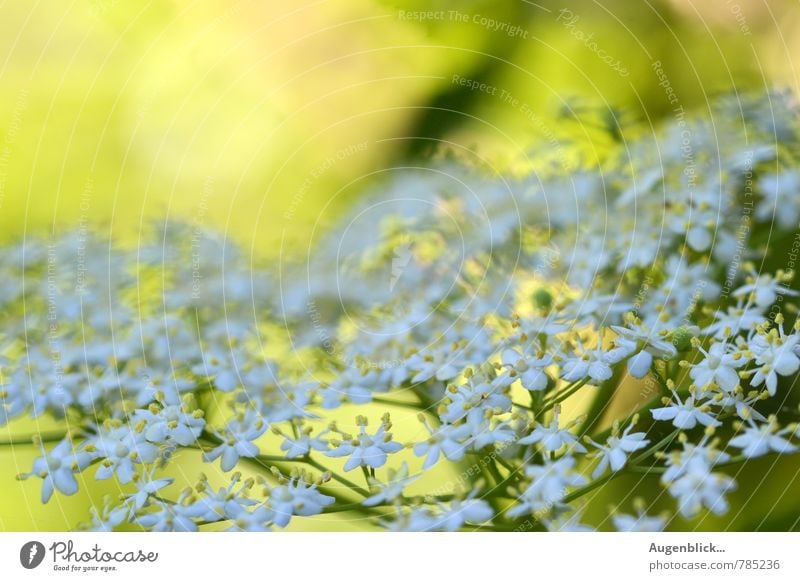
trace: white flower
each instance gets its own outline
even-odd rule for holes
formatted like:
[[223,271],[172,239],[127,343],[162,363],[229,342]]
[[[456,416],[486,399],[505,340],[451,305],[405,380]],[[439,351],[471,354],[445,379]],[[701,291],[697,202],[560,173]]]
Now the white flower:
[[316,484],[309,484],[302,480],[296,478],[273,488],[269,492],[268,505],[274,514],[273,520],[276,525],[282,527],[287,526],[293,516],[310,516],[322,513],[325,507],[335,503],[335,498],[324,494],[319,491]]
[[617,472],[623,468],[627,462],[627,455],[631,453],[646,447],[651,441],[645,439],[645,433],[640,432],[631,434],[635,422],[632,422],[624,431],[621,435],[614,433],[608,438],[605,447],[592,441],[591,443],[600,450],[595,454],[601,459],[592,474],[592,478],[596,479],[606,472],[609,466],[612,472]]
[[547,452],[556,452],[564,446],[571,447],[580,452],[586,452],[586,448],[581,445],[576,436],[569,431],[575,424],[575,421],[561,428],[559,425],[560,405],[555,407],[553,418],[548,426],[538,424],[529,435],[518,440],[518,444],[530,444],[541,443],[543,450]]
[[125,387],[135,393],[137,406],[144,406],[157,400],[169,405],[180,405],[183,394],[196,388],[198,384],[193,380],[187,379],[173,375],[165,376],[166,380],[159,375],[152,375],[153,372],[145,370],[136,370],[119,379],[124,382]]
[[[13,376],[8,383],[0,383],[0,422],[0,426],[4,426],[11,420],[23,414],[30,404],[30,394],[31,390],[27,388],[25,374],[21,369],[14,372]],[[4,379],[0,373],[0,382]]]
[[662,532],[666,524],[666,519],[662,516],[648,516],[644,511],[644,507],[639,507],[636,515],[630,515],[622,513],[618,513],[612,516],[612,521],[617,531],[622,532]]
[[766,318],[763,313],[764,308],[753,305],[746,305],[740,300],[736,307],[732,306],[728,307],[725,313],[719,311],[714,314],[716,321],[702,330],[702,334],[709,335],[721,340],[730,335],[735,335],[741,332],[749,332],[765,322]]
[[531,316],[519,319],[514,319],[516,333],[509,339],[509,343],[517,343],[522,347],[524,352],[536,352],[540,351],[542,337],[554,337],[569,330],[569,326],[562,321],[557,321],[549,317],[543,317],[536,315]]
[[582,476],[574,472],[575,458],[570,455],[565,455],[554,462],[547,460],[541,465],[530,465],[525,468],[526,475],[531,479],[531,483],[522,493],[517,504],[508,509],[507,515],[513,519],[527,514],[547,513],[556,508],[560,507],[569,487],[583,486],[587,480]]
[[311,436],[311,428],[308,428],[300,433],[297,438],[293,438],[281,432],[280,435],[285,439],[281,444],[280,449],[286,452],[287,459],[293,459],[308,455],[313,450],[324,452],[328,450],[328,441],[321,438],[328,433],[328,429],[316,436]]
[[653,360],[653,356],[647,351],[644,350],[637,353],[628,359],[628,363],[627,364],[630,375],[635,378],[644,378],[649,372],[652,366]]
[[736,484],[733,479],[723,474],[697,470],[690,470],[669,485],[669,493],[677,499],[679,512],[686,518],[694,517],[704,506],[719,516],[728,511],[728,503],[724,495],[736,489]]
[[486,501],[474,498],[479,491],[473,490],[468,497],[462,500],[456,499],[452,500],[449,506],[439,504],[442,511],[438,518],[436,525],[436,529],[452,532],[459,530],[465,523],[480,524],[492,519],[494,515],[494,511]]
[[497,378],[493,381],[481,372],[469,378],[466,384],[459,386],[451,385],[448,389],[446,395],[446,410],[440,414],[440,420],[449,423],[455,423],[469,414],[471,410],[482,409],[499,410],[505,412],[511,411],[512,401],[506,394],[501,392],[506,388],[501,387],[503,382],[498,386]]
[[115,474],[120,483],[127,484],[133,480],[135,472],[135,465],[153,463],[157,458],[160,450],[158,446],[146,441],[144,435],[128,425],[112,423],[99,429],[98,434],[88,440],[89,445],[94,449],[93,456],[102,460],[95,477],[99,480],[107,480]]
[[665,459],[667,469],[662,475],[662,483],[670,483],[684,475],[691,472],[699,474],[711,472],[712,468],[718,463],[726,462],[731,459],[728,454],[720,451],[713,447],[707,445],[708,436],[704,436],[703,440],[696,445],[683,441],[683,450],[670,452]]
[[427,456],[422,469],[427,470],[437,463],[442,453],[449,461],[458,461],[464,458],[467,446],[464,442],[469,428],[463,425],[455,426],[448,424],[442,425],[438,430],[434,430],[425,422],[426,427],[430,433],[430,438],[414,445],[414,454],[419,457]]
[[549,376],[545,373],[544,369],[553,364],[553,358],[549,355],[540,351],[535,355],[525,356],[513,349],[506,349],[502,355],[502,360],[504,365],[511,368],[508,372],[510,378],[519,378],[521,386],[530,391],[542,391],[546,389],[550,380]]
[[[42,500],[78,491],[78,472],[96,463],[98,477],[122,488],[120,505],[93,509],[90,528],[110,531],[129,522],[154,530],[195,530],[205,523],[258,532],[289,525],[292,518],[356,509],[395,530],[461,530],[491,520],[500,509],[512,518],[533,514],[520,528],[582,531],[581,510],[596,517],[598,496],[582,494],[640,457],[660,463],[661,481],[685,518],[707,509],[723,513],[735,484],[720,468],[729,462],[800,451],[793,408],[776,395],[800,373],[800,324],[790,331],[780,312],[795,315],[800,301],[789,271],[762,272],[739,258],[777,255],[773,244],[792,241],[800,210],[798,159],[783,154],[762,135],[777,131],[787,144],[800,138],[789,98],[773,93],[761,103],[747,96],[746,134],[755,136],[755,145],[744,143],[734,98],[713,106],[720,116],[682,119],[645,138],[608,152],[631,163],[610,165],[609,172],[555,170],[540,180],[531,175],[518,182],[520,196],[509,196],[504,177],[486,179],[451,162],[436,171],[411,171],[359,207],[343,227],[326,234],[306,264],[291,265],[280,279],[220,234],[198,231],[196,224],[158,223],[150,239],[128,249],[77,230],[57,240],[27,238],[23,244],[0,245],[0,319],[0,426],[25,416],[65,423],[84,443],[62,442],[35,460],[31,475],[42,478]],[[611,434],[595,442],[578,436],[583,430],[559,423],[559,403],[589,383],[623,391],[629,377],[642,379],[640,405],[665,383],[671,397],[651,412],[657,428],[678,428],[677,444],[658,452],[645,434],[610,417]],[[338,431],[334,407],[370,404],[376,400],[423,414],[427,438],[412,447],[424,469],[413,478],[387,419],[374,434],[361,419],[354,438]],[[206,478],[171,496],[173,452],[183,446],[195,448],[199,437],[205,458],[234,473],[239,463],[264,474],[258,480],[235,474],[228,485],[211,487]],[[327,472],[314,485],[300,466],[322,469],[313,456],[343,457],[338,470],[363,468],[371,493],[349,505],[326,495]],[[668,518],[647,516],[641,503],[629,514],[611,514],[616,529],[660,531]],[[407,485],[437,465],[455,479],[428,495],[409,495]],[[759,180],[749,204],[750,230],[742,226],[742,184],[751,169]],[[683,145],[687,126],[698,149],[695,171],[687,172]],[[408,192],[423,192],[432,204],[384,204],[380,201],[406,199]],[[399,245],[405,268],[400,281],[386,281]],[[586,410],[601,413],[609,394],[600,392]],[[375,472],[396,454],[398,469]],[[305,422],[331,426],[317,436]],[[452,188],[452,175],[476,196]],[[469,486],[465,494],[451,494],[453,483]],[[613,206],[613,220],[584,219],[605,214]],[[267,489],[263,498],[253,492],[257,480]],[[647,489],[649,503],[657,502],[659,492]],[[406,261],[409,241],[414,242],[413,261]],[[278,439],[263,437],[269,425]],[[287,348],[299,356],[286,361]]]
[[410,380],[415,383],[419,383],[427,381],[433,378],[439,381],[447,381],[455,378],[468,363],[462,359],[460,352],[445,351],[441,349],[436,349],[431,352],[426,354],[415,354],[408,360],[408,365],[412,370],[416,372]]
[[201,495],[193,500],[186,508],[186,514],[194,518],[198,518],[205,522],[214,522],[224,519],[236,518],[243,508],[255,506],[258,502],[248,497],[247,493],[252,481],[246,481],[240,485],[241,479],[241,473],[237,472],[233,476],[228,486],[214,490],[204,478],[201,482],[199,487]]
[[90,507],[91,523],[84,529],[90,532],[113,532],[115,528],[128,519],[130,513],[129,506],[123,505],[112,507],[106,499],[106,502],[100,511],[94,506]]
[[764,335],[760,334],[755,336],[749,343],[750,348],[755,355],[754,363],[759,366],[751,380],[751,385],[756,386],[765,384],[770,395],[774,396],[777,390],[778,375],[787,376],[797,373],[800,368],[800,360],[795,352],[800,340],[800,335],[796,334],[786,336],[779,325],[778,330],[773,329],[770,333]]
[[157,504],[158,510],[147,514],[135,517],[133,520],[141,526],[154,532],[196,532],[198,529],[197,525],[192,518],[190,512],[190,508],[178,503],[174,504],[163,502]]
[[30,473],[22,477],[35,476],[43,479],[41,494],[41,503],[48,503],[55,489],[66,495],[74,495],[78,490],[78,484],[74,474],[86,468],[91,463],[91,456],[87,452],[74,450],[72,443],[69,439],[64,439],[48,452],[42,448],[42,456],[35,459]]
[[397,506],[395,520],[389,521],[380,521],[383,526],[388,530],[394,532],[427,532],[435,529],[439,523],[439,518],[429,507],[415,507],[407,509]]
[[[631,327],[610,326],[619,336],[615,342],[618,346],[619,351],[618,356],[620,360],[626,357],[630,356],[627,363],[629,373],[633,377],[640,379],[648,374],[652,365],[654,357],[665,359],[670,359],[676,355],[677,351],[670,341],[663,338],[666,333],[658,333],[642,324],[629,323]],[[607,358],[615,361],[607,355]]]
[[344,403],[351,402],[355,404],[366,404],[372,401],[372,387],[374,383],[362,370],[356,367],[349,367],[339,374],[336,379],[332,382],[322,391],[323,399],[322,407],[325,409],[335,409],[339,407]]
[[226,530],[236,532],[268,532],[272,530],[267,524],[272,521],[274,514],[272,510],[265,506],[260,506],[250,509],[241,506],[237,514],[231,518],[231,526]]
[[770,307],[777,299],[779,295],[794,297],[800,294],[789,287],[786,281],[774,277],[767,273],[759,274],[752,270],[748,283],[737,289],[731,294],[735,297],[746,299],[749,295],[754,294],[755,304],[759,307],[763,308]]
[[153,479],[154,469],[149,473],[145,473],[140,477],[136,476],[134,480],[137,489],[136,493],[128,497],[127,502],[131,503],[134,510],[141,510],[147,503],[151,496],[155,495],[158,491],[168,486],[174,482],[174,478],[169,478]]
[[738,391],[733,393],[717,392],[712,395],[709,391],[701,395],[712,396],[708,401],[708,405],[717,406],[724,410],[733,409],[741,419],[748,419],[752,418],[764,421],[767,418],[753,407],[756,403],[762,400],[761,395],[755,391],[747,395]]
[[141,422],[146,441],[160,443],[172,441],[182,446],[188,446],[194,443],[200,435],[205,425],[205,421],[201,410],[191,413],[185,411],[180,405],[168,405],[161,408],[156,405],[152,405],[147,409],[136,410],[130,420],[135,424]]
[[796,227],[800,216],[800,206],[797,202],[797,195],[800,190],[800,171],[793,168],[764,174],[759,180],[759,188],[765,199],[756,208],[755,215],[758,220],[772,223],[773,221],[783,229],[789,230]]
[[605,381],[611,378],[613,373],[608,356],[600,345],[594,349],[584,349],[582,345],[579,345],[579,352],[573,355],[566,356],[566,360],[562,366],[562,377],[566,380],[572,382],[589,378],[597,382]]
[[247,412],[228,422],[223,433],[212,431],[221,441],[219,445],[204,454],[204,461],[211,462],[220,457],[222,470],[226,472],[232,470],[238,462],[240,457],[254,458],[259,455],[259,448],[252,442],[264,434],[268,426],[252,409]]
[[298,418],[310,418],[317,417],[308,408],[314,401],[314,397],[318,390],[319,384],[313,381],[307,381],[291,384],[260,383],[251,376],[255,375],[267,375],[268,365],[260,365],[256,368],[251,370],[246,374],[243,388],[238,394],[238,400],[241,404],[254,406],[266,422],[273,423],[288,421]]
[[366,506],[373,506],[391,503],[402,496],[404,488],[419,478],[419,475],[413,477],[409,477],[409,470],[407,462],[403,462],[398,470],[388,469],[387,483],[381,483],[373,479],[372,481],[378,491],[368,498],[364,500],[362,504]]
[[226,392],[232,392],[240,383],[233,354],[230,349],[225,349],[214,347],[204,352],[202,358],[202,362],[192,368],[192,372],[199,377],[207,378],[209,381],[213,381],[215,387],[221,391]]
[[683,403],[677,394],[673,392],[673,397],[675,401],[670,403],[667,407],[652,409],[651,413],[654,419],[660,421],[668,421],[672,420],[674,426],[682,430],[688,430],[693,428],[699,423],[705,426],[718,426],[722,424],[712,416],[705,405],[698,407],[695,404],[695,396],[689,396]]
[[515,433],[507,421],[498,421],[491,419],[489,414],[480,409],[472,409],[468,414],[465,422],[459,426],[463,434],[467,437],[466,444],[476,451],[495,444],[504,444],[515,440]]
[[[618,321],[621,315],[631,310],[633,305],[620,297],[617,293],[603,295],[589,292],[578,300],[570,302],[564,310],[561,316],[569,316],[573,318],[571,327],[581,327],[585,325],[594,323],[605,324]],[[597,273],[591,264],[591,271],[586,273],[587,277],[595,278]],[[593,246],[604,246],[601,240],[591,242]],[[599,261],[604,261],[605,258],[598,256]],[[576,247],[574,251],[579,252],[580,248]],[[603,249],[591,249],[597,250],[601,253]],[[587,287],[592,286],[588,283]]]
[[373,468],[378,468],[384,465],[387,461],[388,454],[396,453],[402,449],[402,444],[392,441],[392,434],[388,432],[390,424],[385,420],[373,435],[366,433],[366,421],[364,417],[359,422],[360,433],[354,438],[344,439],[333,449],[326,452],[327,457],[349,457],[344,467],[345,472],[361,466],[367,466]]
[[742,455],[748,458],[755,458],[766,454],[772,451],[781,454],[795,452],[798,448],[782,436],[796,433],[796,426],[788,426],[780,430],[775,417],[771,417],[769,421],[757,426],[751,419],[745,431],[728,441],[730,446],[742,449]]
[[698,347],[705,357],[701,362],[691,367],[690,377],[700,389],[710,384],[718,385],[723,391],[732,392],[739,385],[740,379],[737,371],[746,361],[740,354],[732,353],[728,343],[713,343],[706,352],[702,347]]

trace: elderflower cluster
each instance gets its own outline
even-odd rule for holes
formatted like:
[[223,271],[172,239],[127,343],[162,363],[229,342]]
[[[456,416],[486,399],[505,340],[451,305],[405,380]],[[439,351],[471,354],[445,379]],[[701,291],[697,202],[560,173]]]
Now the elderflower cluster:
[[[116,479],[124,493],[93,510],[86,527],[96,530],[196,531],[204,527],[254,531],[279,529],[327,513],[353,513],[363,525],[394,530],[590,530],[580,520],[598,492],[619,490],[622,498],[609,520],[618,531],[681,529],[706,511],[724,515],[748,462],[761,456],[792,454],[798,450],[797,398],[791,392],[800,367],[800,327],[794,271],[799,247],[800,204],[797,111],[786,95],[745,98],[740,112],[723,98],[711,115],[682,119],[624,144],[604,164],[575,173],[553,170],[552,175],[489,176],[453,164],[404,173],[323,240],[307,265],[260,265],[224,238],[191,225],[167,224],[134,247],[120,246],[84,231],[2,247],[0,425],[47,414],[69,427],[61,434],[33,438],[42,454],[20,478],[40,481],[43,504],[57,494],[72,495],[87,478]],[[189,457],[209,464],[195,482],[177,483],[170,466]],[[612,481],[627,475],[652,482],[633,503]],[[656,514],[650,506],[666,493],[673,510]]]

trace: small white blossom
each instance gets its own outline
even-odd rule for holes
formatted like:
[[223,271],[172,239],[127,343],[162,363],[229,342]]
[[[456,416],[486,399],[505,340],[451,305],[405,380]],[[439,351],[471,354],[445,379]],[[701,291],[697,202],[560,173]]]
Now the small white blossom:
[[32,470],[29,474],[22,475],[23,477],[36,476],[42,479],[41,502],[48,503],[55,489],[66,495],[74,495],[78,490],[78,483],[74,474],[83,470],[91,463],[91,455],[84,451],[76,451],[69,439],[64,439],[47,453],[42,447],[42,456],[34,460]]
[[586,484],[586,478],[574,472],[575,458],[570,455],[566,455],[553,462],[547,460],[541,465],[530,465],[525,469],[526,476],[531,479],[531,483],[525,488],[516,505],[512,506],[507,513],[509,517],[514,518],[528,514],[548,513],[555,508],[560,507],[569,487],[581,486]]
[[439,415],[441,420],[448,423],[455,423],[467,416],[472,410],[481,409],[498,410],[502,412],[507,412],[511,410],[512,404],[512,399],[505,394],[507,390],[502,381],[497,385],[497,377],[494,381],[482,373],[479,373],[470,377],[466,384],[458,386],[452,385],[447,389],[445,404],[447,409]]
[[606,445],[601,445],[594,442],[591,442],[599,451],[595,454],[601,459],[592,474],[592,478],[596,479],[604,474],[610,466],[611,472],[617,472],[623,468],[627,462],[628,454],[646,447],[651,441],[644,438],[646,434],[641,432],[630,433],[634,426],[635,420],[625,429],[621,435],[615,431],[607,440]]
[[240,383],[237,369],[235,368],[234,357],[230,350],[225,350],[218,348],[213,348],[203,353],[202,362],[196,365],[192,369],[193,373],[210,381],[213,381],[215,387],[221,391],[226,392],[232,392]]
[[160,502],[156,505],[158,509],[150,513],[135,517],[134,522],[147,529],[157,532],[195,532],[199,529],[196,523],[192,518],[190,508],[180,504],[172,504],[164,502]]
[[379,468],[387,462],[388,455],[400,451],[404,446],[392,440],[392,434],[388,431],[391,426],[386,419],[373,435],[369,435],[366,430],[366,418],[361,418],[359,424],[359,434],[355,437],[344,439],[331,450],[326,451],[326,455],[332,457],[348,457],[343,470],[349,471],[360,466]]
[[770,307],[781,296],[795,297],[799,295],[800,293],[789,288],[787,283],[790,279],[783,277],[773,277],[768,273],[758,274],[753,270],[747,284],[733,291],[732,295],[735,297],[745,299],[752,294],[754,297],[755,303],[758,307],[765,308]]
[[684,430],[688,430],[694,428],[698,423],[704,426],[718,426],[722,424],[710,414],[707,406],[703,405],[697,406],[695,397],[690,395],[685,401],[681,401],[677,394],[673,392],[673,397],[674,401],[670,401],[668,406],[651,410],[651,413],[654,419],[660,421],[671,421],[675,427]]
[[435,526],[436,529],[451,532],[457,531],[463,527],[465,523],[478,524],[484,523],[492,519],[494,515],[494,511],[486,501],[474,498],[479,491],[473,490],[468,497],[462,500],[456,499],[452,500],[448,505],[440,504],[441,513],[438,517],[438,521]]
[[280,446],[281,450],[285,452],[288,459],[293,459],[308,455],[312,450],[324,452],[329,449],[328,441],[322,439],[324,435],[328,433],[328,429],[316,436],[311,436],[311,428],[307,428],[298,434],[296,438],[291,437],[281,432],[278,432],[284,439]]
[[593,349],[584,349],[580,344],[579,351],[575,354],[570,354],[563,365],[563,370],[562,377],[567,381],[573,382],[589,378],[596,382],[600,382],[605,381],[611,378],[613,374],[610,361],[606,352],[599,346]]
[[678,500],[678,511],[686,518],[690,518],[696,515],[704,506],[717,515],[724,514],[728,509],[728,503],[724,495],[736,489],[736,483],[732,478],[720,473],[706,472],[692,469],[669,485],[669,493]]
[[614,362],[628,357],[627,367],[631,376],[640,379],[646,376],[651,369],[654,357],[662,359],[670,359],[677,354],[676,348],[660,334],[640,323],[631,322],[629,327],[610,326],[619,335],[615,342],[617,349],[616,357],[608,354],[606,358]]
[[229,485],[214,490],[204,478],[197,487],[200,494],[186,505],[186,514],[207,523],[216,522],[223,519],[232,519],[237,517],[243,509],[247,509],[255,506],[259,503],[247,495],[254,481],[250,480],[241,482],[241,473],[237,472],[233,476]]
[[366,506],[375,506],[380,504],[391,503],[402,496],[404,489],[410,484],[419,478],[419,476],[409,477],[409,468],[407,463],[403,462],[401,466],[397,471],[389,469],[387,483],[382,483],[372,478],[372,482],[377,491],[362,502]]
[[539,352],[534,355],[525,356],[513,349],[507,349],[503,352],[502,359],[504,365],[509,367],[509,377],[517,378],[518,377],[522,386],[529,391],[542,391],[546,389],[551,379],[544,370],[554,362],[552,356],[542,352]]
[[221,457],[221,466],[224,472],[232,470],[236,465],[240,457],[254,458],[259,455],[259,447],[252,442],[264,434],[268,426],[254,411],[248,410],[247,412],[228,422],[223,432],[212,431],[222,441],[219,445],[204,454],[204,460],[210,462]]
[[268,506],[274,514],[273,518],[275,525],[282,527],[287,526],[293,516],[311,516],[322,513],[325,507],[335,503],[335,498],[324,494],[319,491],[316,484],[309,484],[301,479],[297,478],[270,489],[268,501]]
[[115,475],[121,484],[127,484],[133,480],[137,465],[153,463],[157,458],[160,450],[158,446],[147,441],[143,433],[137,431],[128,425],[112,422],[98,429],[98,434],[88,440],[89,446],[94,449],[93,456],[102,460],[95,476],[97,480],[106,480]]
[[134,480],[137,489],[136,493],[128,497],[127,501],[132,505],[133,510],[140,510],[147,504],[151,496],[155,495],[159,491],[173,483],[175,479],[169,478],[153,479],[154,470],[149,473],[144,473],[140,478],[137,474]]
[[666,519],[662,516],[648,516],[644,510],[644,506],[638,506],[636,515],[631,515],[623,513],[617,513],[612,516],[612,521],[617,531],[622,532],[662,532],[666,525]]
[[782,454],[795,452],[798,448],[783,436],[790,436],[796,433],[796,426],[790,426],[780,429],[775,418],[771,417],[769,421],[758,425],[751,420],[743,432],[730,440],[728,445],[742,449],[742,455],[748,458],[755,458],[771,452]]
[[569,431],[575,425],[575,421],[562,427],[559,426],[560,406],[556,406],[554,411],[553,418],[550,423],[546,426],[538,424],[529,435],[519,439],[517,443],[526,445],[538,443],[541,443],[543,450],[547,452],[555,452],[566,446],[580,452],[586,452],[586,448],[580,444],[576,436]]
[[700,389],[710,384],[714,384],[727,392],[731,392],[739,385],[740,381],[737,369],[747,361],[736,354],[731,352],[730,345],[726,343],[713,343],[707,351],[698,346],[698,348],[705,357],[701,362],[692,366],[690,372],[690,377]]
[[141,423],[146,441],[155,443],[174,442],[182,446],[188,446],[194,443],[200,435],[205,425],[205,421],[201,410],[191,413],[184,410],[183,406],[169,405],[162,407],[151,405],[149,409],[136,410],[130,420],[135,424]]
[[235,515],[231,517],[231,526],[226,530],[236,532],[268,532],[272,530],[268,525],[274,517],[273,511],[265,506],[258,506],[252,509],[241,506],[239,506],[239,510]]
[[786,336],[780,326],[776,329],[765,335],[757,334],[749,343],[750,348],[755,355],[754,362],[758,367],[751,379],[751,386],[766,385],[769,395],[774,396],[777,390],[778,376],[788,376],[796,373],[800,368],[800,359],[795,352],[800,341],[800,335],[794,334]]
[[414,445],[414,452],[416,456],[427,456],[422,469],[427,470],[437,463],[442,453],[449,461],[458,461],[464,458],[467,446],[464,442],[469,428],[463,425],[457,426],[446,424],[435,430],[426,423],[426,427],[430,433],[430,438]]

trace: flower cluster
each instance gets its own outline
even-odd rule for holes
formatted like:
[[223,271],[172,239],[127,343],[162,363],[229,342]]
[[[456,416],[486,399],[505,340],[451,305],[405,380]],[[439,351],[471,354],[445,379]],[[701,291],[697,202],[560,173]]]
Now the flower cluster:
[[[617,505],[609,521],[618,531],[679,529],[702,513],[726,514],[744,465],[760,457],[798,451],[797,397],[791,392],[800,367],[800,325],[794,276],[800,215],[800,133],[792,104],[774,94],[768,102],[753,97],[741,115],[721,100],[713,117],[684,118],[626,144],[597,168],[523,177],[489,176],[453,165],[406,173],[353,215],[346,228],[328,233],[308,265],[259,265],[224,239],[194,225],[169,224],[132,249],[81,231],[54,240],[30,241],[2,248],[0,425],[46,413],[70,428],[61,435],[34,439],[42,454],[21,478],[41,480],[41,501],[78,492],[79,472],[118,481],[125,493],[92,511],[88,528],[194,531],[202,527],[269,531],[326,513],[351,512],[362,524],[394,530],[589,530],[580,520],[597,495]],[[184,458],[203,459],[210,472],[182,485],[163,473]],[[642,498],[617,503],[613,481],[626,476]],[[426,196],[424,204],[392,204],[409,190]],[[666,493],[672,510],[655,513],[653,503]],[[784,128],[781,145],[775,143],[775,123]]]

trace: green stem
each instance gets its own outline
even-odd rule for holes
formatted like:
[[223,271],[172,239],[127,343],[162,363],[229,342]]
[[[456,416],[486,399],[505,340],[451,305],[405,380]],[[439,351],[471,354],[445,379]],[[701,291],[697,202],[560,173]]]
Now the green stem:
[[656,369],[655,365],[651,371],[651,375],[654,376],[661,387],[663,392],[662,395],[670,395],[670,390],[665,379],[661,375],[657,368]]
[[337,474],[336,472],[329,470],[324,466],[310,457],[305,457],[303,461],[309,465],[321,471],[330,474],[332,479],[347,487],[365,497],[366,498],[372,495],[368,491],[349,480]]
[[582,387],[588,383],[589,378],[585,378],[569,384],[560,390],[554,393],[549,397],[544,399],[544,405],[548,407],[544,409],[550,409],[556,404],[563,401],[578,391]]
[[673,442],[680,432],[680,430],[676,429],[649,449],[644,453],[636,458],[632,463],[632,465],[638,465],[644,460],[653,456],[657,452]]
[[621,472],[613,472],[599,479],[594,481],[587,485],[565,496],[562,502],[568,504],[608,482],[621,473]]
[[62,440],[70,435],[67,433],[60,432],[56,433],[46,433],[29,435],[29,436],[18,439],[13,438],[9,440],[0,440],[0,446],[21,446],[38,445],[38,442],[45,443],[53,443],[62,441]]
[[423,411],[419,406],[420,404],[413,402],[399,401],[388,398],[379,397],[373,396],[372,401],[374,403],[399,407],[415,410],[415,411],[419,412]]
[[363,465],[362,464],[361,468],[365,481],[368,487],[370,484],[370,475],[367,466]]
[[618,365],[610,379],[601,383],[598,387],[593,400],[586,415],[586,419],[582,433],[588,433],[600,420],[607,409],[627,369],[626,365]]

